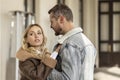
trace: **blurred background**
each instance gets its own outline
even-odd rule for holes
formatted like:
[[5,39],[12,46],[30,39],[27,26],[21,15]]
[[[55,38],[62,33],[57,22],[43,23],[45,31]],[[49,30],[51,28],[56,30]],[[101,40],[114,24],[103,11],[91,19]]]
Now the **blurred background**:
[[46,46],[49,50],[51,53],[54,46],[57,42],[58,37],[54,36],[54,32],[50,27],[50,23],[49,19],[48,10],[54,6],[56,4],[62,3],[67,5],[72,9],[74,17],[74,24],[83,28],[84,32],[86,35],[93,43],[97,49],[97,56],[95,64],[94,80],[108,80],[106,79],[113,80],[120,80],[120,0],[0,0],[0,80],[19,80],[18,61],[15,57],[16,52],[19,48],[21,45],[21,41],[24,29],[29,25],[35,23],[37,23],[41,25],[44,31],[47,38],[47,44]]

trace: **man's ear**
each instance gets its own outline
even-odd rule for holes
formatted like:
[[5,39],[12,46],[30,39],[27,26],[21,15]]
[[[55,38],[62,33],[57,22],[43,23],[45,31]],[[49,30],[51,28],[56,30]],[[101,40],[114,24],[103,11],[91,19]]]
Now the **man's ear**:
[[62,23],[64,22],[64,16],[60,16],[59,19],[61,24]]

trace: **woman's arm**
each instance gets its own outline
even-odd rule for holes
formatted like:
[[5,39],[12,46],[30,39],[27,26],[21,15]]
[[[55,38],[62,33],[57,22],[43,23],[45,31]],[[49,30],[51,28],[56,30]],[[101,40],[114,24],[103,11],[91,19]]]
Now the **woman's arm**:
[[40,62],[40,60],[32,58],[30,59],[25,60],[27,61],[21,61],[19,62],[19,66],[20,70],[26,77],[31,79],[34,80],[38,79],[43,80],[47,77],[50,72],[51,72],[52,68],[51,68]]

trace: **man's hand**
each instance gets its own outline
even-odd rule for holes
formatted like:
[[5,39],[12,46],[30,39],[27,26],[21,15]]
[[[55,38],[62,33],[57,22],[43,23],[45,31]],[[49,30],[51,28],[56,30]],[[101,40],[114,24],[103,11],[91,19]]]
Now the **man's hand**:
[[55,50],[56,52],[60,52],[59,51],[62,45],[60,44],[58,44],[56,49]]

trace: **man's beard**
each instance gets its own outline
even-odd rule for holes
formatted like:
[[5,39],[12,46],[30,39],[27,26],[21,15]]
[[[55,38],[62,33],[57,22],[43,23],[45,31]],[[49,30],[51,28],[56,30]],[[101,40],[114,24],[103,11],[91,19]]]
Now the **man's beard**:
[[57,36],[61,34],[62,29],[60,28],[56,31],[55,32],[56,37]]

